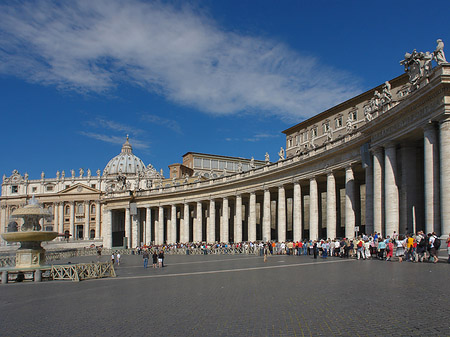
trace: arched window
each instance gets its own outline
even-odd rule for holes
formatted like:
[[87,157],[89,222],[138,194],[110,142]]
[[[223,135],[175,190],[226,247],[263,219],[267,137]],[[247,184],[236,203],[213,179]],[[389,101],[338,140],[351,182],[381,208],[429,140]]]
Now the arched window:
[[92,204],[91,207],[91,214],[94,214],[96,210],[96,208],[95,204]]
[[70,215],[70,207],[71,206],[67,205],[65,207],[65,215]]
[[95,229],[91,229],[90,232],[90,239],[94,239],[95,237]]
[[77,206],[77,213],[79,214],[83,214],[84,212],[84,205],[82,203],[78,203]]

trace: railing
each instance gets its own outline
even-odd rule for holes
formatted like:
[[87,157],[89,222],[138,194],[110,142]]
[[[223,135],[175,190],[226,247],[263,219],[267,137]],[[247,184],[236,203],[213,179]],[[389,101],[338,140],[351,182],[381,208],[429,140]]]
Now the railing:
[[108,262],[99,262],[97,263],[68,264],[66,265],[52,265],[51,272],[51,278],[54,280],[71,280],[77,282],[82,280],[91,279],[103,278],[108,277],[116,277],[116,275],[113,264]]

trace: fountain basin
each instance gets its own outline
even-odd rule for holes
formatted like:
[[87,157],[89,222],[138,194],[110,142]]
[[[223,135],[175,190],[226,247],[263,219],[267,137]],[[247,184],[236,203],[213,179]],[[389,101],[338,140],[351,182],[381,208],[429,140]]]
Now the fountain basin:
[[27,242],[40,241],[38,242],[46,241],[50,241],[54,239],[58,236],[57,232],[30,231],[29,231],[25,232],[9,232],[1,234],[2,238],[7,241],[10,242]]

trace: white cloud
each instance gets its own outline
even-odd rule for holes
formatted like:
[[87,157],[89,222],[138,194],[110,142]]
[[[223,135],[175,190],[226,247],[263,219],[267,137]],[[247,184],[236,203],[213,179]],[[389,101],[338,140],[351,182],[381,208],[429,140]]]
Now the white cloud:
[[172,5],[158,2],[144,3],[137,0],[123,1],[101,0],[92,1],[74,0],[69,2],[33,1],[0,6],[0,73],[8,73],[36,83],[56,86],[63,89],[102,93],[114,90],[118,83],[125,82],[142,87],[178,104],[193,107],[205,112],[215,114],[233,114],[241,112],[262,112],[297,119],[311,116],[355,94],[354,81],[344,74],[317,62],[314,58],[301,55],[274,41],[224,31],[206,16],[189,7],[176,8]]
[[144,130],[137,128],[121,123],[115,122],[115,121],[103,118],[97,117],[96,119],[87,121],[86,120],[85,124],[90,127],[97,128],[107,129],[123,133],[125,137],[126,134],[132,135],[143,134]]
[[[124,137],[120,136],[116,136],[101,134],[93,132],[81,131],[80,133],[81,135],[108,143],[113,144],[118,144],[122,145],[125,141],[126,140]],[[129,140],[133,148],[142,149],[148,149],[149,147],[148,143],[134,138]]]
[[166,127],[171,130],[177,133],[181,134],[183,133],[179,124],[176,120],[173,120],[160,117],[156,115],[148,114],[146,114],[142,116],[142,120],[150,123]]

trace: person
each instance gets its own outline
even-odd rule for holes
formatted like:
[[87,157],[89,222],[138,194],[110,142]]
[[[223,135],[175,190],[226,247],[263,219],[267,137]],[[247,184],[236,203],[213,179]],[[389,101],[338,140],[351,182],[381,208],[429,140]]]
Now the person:
[[264,245],[263,252],[264,250],[264,262],[267,262],[268,249],[267,245]]
[[158,259],[158,255],[156,251],[157,250],[155,250],[152,255],[152,258],[153,268],[157,268]]
[[386,261],[388,261],[392,260],[393,254],[394,245],[392,240],[390,238],[387,242],[386,247],[387,254],[386,255]]
[[433,259],[433,263],[437,263],[439,259],[438,260],[437,254],[438,252],[435,243],[437,237],[435,233],[436,232],[428,233],[430,251],[430,255]]
[[384,259],[384,253],[386,248],[386,244],[384,240],[380,238],[379,240],[378,238],[378,258],[382,260]]
[[401,262],[403,261],[403,257],[405,253],[405,249],[406,243],[402,236],[399,236],[397,240],[395,240],[396,246],[396,257],[398,257],[400,263]]
[[147,249],[145,249],[145,251],[143,253],[144,268],[147,268],[149,258],[149,254]]
[[116,254],[112,253],[111,258],[111,262],[114,266],[115,259],[115,255]]
[[121,256],[119,252],[118,252],[116,256],[117,265],[120,266],[120,260]]
[[314,259],[317,259],[318,249],[317,241],[314,241],[313,245],[312,246],[313,251]]
[[164,254],[162,250],[161,249],[158,255],[158,263],[160,269],[161,267],[162,269],[163,265]]
[[449,257],[447,262],[450,263],[450,233],[446,241],[447,245],[447,252]]
[[419,231],[418,235],[416,236],[417,248],[417,261],[422,262],[426,256],[427,245],[427,241],[426,239],[423,231]]

